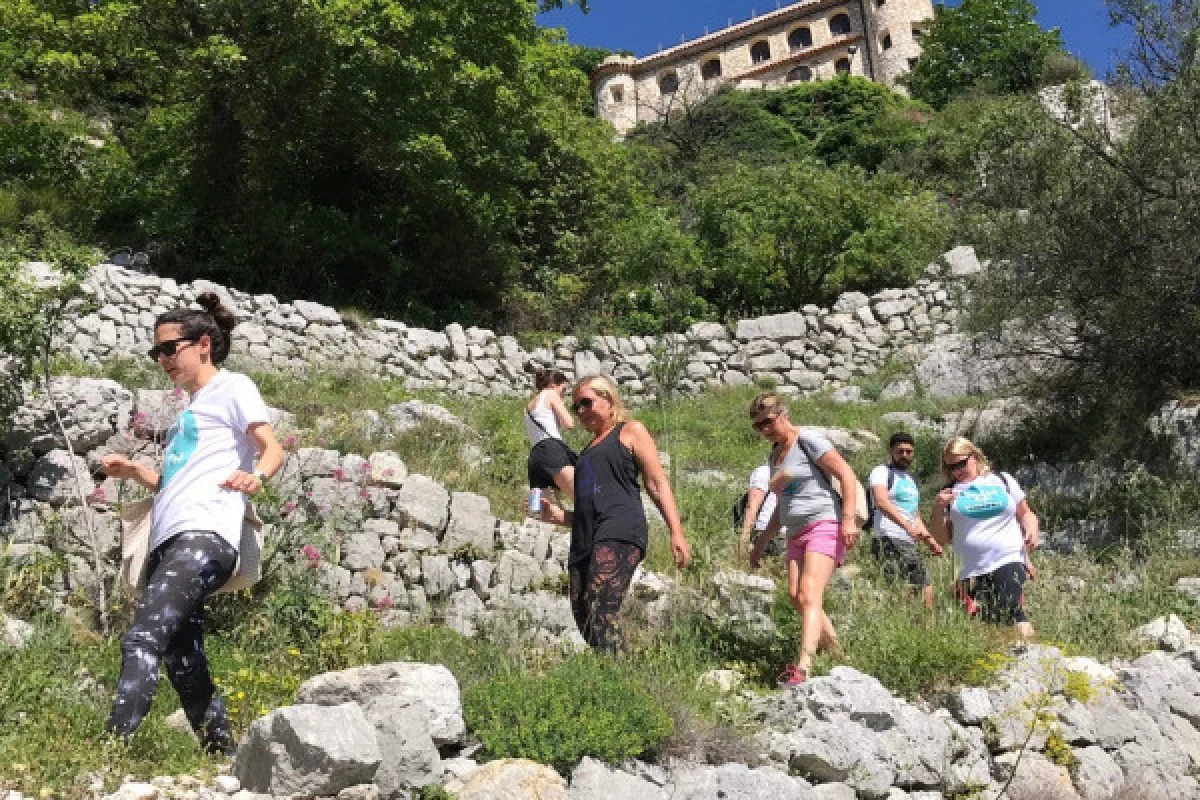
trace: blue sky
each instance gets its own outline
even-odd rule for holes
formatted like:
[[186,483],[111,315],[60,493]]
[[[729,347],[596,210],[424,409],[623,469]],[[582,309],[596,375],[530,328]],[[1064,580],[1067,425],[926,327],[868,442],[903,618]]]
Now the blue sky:
[[[573,7],[540,16],[543,25],[566,28],[569,40],[577,44],[603,47],[613,50],[630,50],[640,56],[680,43],[682,37],[689,39],[704,34],[706,28],[715,30],[749,18],[752,11],[762,14],[775,9],[777,0],[591,0],[592,10],[586,16]],[[1105,0],[1040,0],[1038,18],[1043,27],[1059,27],[1068,49],[1085,60],[1101,77],[1115,66],[1127,42],[1128,32],[1109,28]],[[956,6],[960,0],[951,0],[947,5]]]

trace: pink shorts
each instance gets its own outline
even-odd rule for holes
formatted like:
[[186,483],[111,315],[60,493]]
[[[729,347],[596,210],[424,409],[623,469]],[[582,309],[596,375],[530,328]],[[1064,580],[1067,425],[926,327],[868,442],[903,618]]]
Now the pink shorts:
[[805,527],[797,535],[787,537],[787,559],[803,562],[806,552],[810,551],[831,557],[837,566],[841,566],[846,556],[846,546],[840,534],[840,524],[835,521],[824,520],[813,523]]

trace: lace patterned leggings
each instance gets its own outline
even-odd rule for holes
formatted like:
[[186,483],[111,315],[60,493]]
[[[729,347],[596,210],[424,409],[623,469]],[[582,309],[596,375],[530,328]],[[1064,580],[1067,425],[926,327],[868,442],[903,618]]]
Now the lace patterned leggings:
[[581,634],[590,646],[616,653],[622,643],[617,621],[619,612],[635,571],[643,556],[642,549],[636,545],[618,541],[602,541],[595,544],[590,559],[569,566],[569,595],[574,618]]
[[232,575],[238,552],[216,533],[188,531],[172,538],[149,554],[147,584],[122,643],[123,664],[108,724],[109,733],[128,739],[136,731],[149,710],[157,687],[160,660],[179,696],[183,710],[205,749],[211,752],[229,752],[234,745],[225,707],[212,681],[203,645],[204,601]]

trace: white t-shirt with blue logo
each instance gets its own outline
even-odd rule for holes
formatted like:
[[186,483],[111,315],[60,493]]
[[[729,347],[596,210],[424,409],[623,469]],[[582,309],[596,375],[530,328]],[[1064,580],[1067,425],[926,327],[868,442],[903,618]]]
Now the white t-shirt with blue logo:
[[1010,476],[989,472],[968,483],[957,483],[952,487],[954,498],[948,510],[952,527],[952,546],[961,564],[959,578],[965,579],[989,573],[1008,563],[1024,562],[1024,544],[1022,531],[1016,517],[1016,509],[1026,495]]
[[267,408],[255,384],[247,376],[221,369],[210,381],[193,395],[189,404],[168,431],[162,467],[162,485],[155,498],[150,546],[151,550],[183,531],[213,531],[228,541],[235,549],[239,547],[247,497],[242,492],[221,488],[221,484],[236,470],[252,471],[257,453],[246,431],[253,424],[269,422]]
[[[877,486],[888,487],[889,473],[893,476],[891,488],[887,491],[891,501],[904,518],[911,523],[915,520],[918,513],[920,495],[918,485],[907,472],[883,464],[873,469],[868,477],[868,490],[872,491]],[[912,539],[910,535],[877,507],[874,512],[873,530],[881,535],[911,543]]]

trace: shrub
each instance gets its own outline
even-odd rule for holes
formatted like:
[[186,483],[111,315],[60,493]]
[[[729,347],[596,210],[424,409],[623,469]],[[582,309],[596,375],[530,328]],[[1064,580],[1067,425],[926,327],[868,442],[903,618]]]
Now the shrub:
[[587,755],[612,763],[644,754],[666,740],[673,730],[671,716],[642,688],[610,661],[600,656],[587,655],[562,662],[541,676],[522,674],[502,675],[468,690],[464,698],[464,710],[468,725],[477,734],[490,758],[521,757],[551,765],[565,773]]

